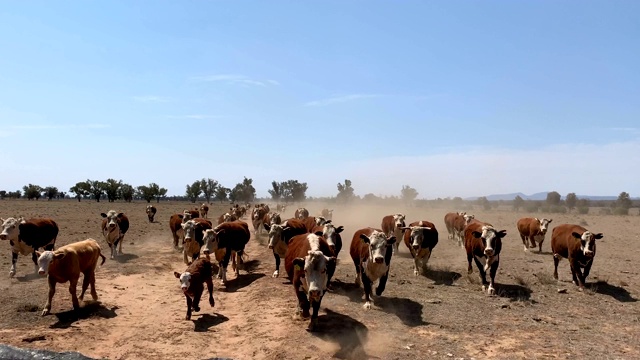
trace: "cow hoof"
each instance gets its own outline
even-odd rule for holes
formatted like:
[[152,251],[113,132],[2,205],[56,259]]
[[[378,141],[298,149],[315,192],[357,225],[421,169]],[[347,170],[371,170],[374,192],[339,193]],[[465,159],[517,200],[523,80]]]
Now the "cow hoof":
[[528,252],[528,249],[525,245],[524,250],[526,252]]
[[49,309],[44,309],[41,314],[41,316],[45,316],[49,314]]
[[318,320],[316,319],[312,319],[309,324],[307,328],[307,331],[311,332],[315,332],[317,327],[317,324]]
[[493,287],[489,287],[487,291],[488,293],[488,295],[493,295],[491,296],[495,295],[495,289]]
[[487,291],[487,286],[486,285],[482,285],[482,290],[483,292]]
[[9,275],[11,279],[12,278],[15,276],[16,272],[14,271],[10,271]]
[[274,278],[280,277],[279,276],[279,271],[275,270],[272,276]]
[[418,270],[414,270],[414,274],[415,276],[419,276],[419,271]]
[[196,306],[194,306],[192,307],[193,311],[198,312],[200,311],[200,307]]
[[191,318],[190,314],[189,316],[188,314],[185,318],[185,320],[190,320]]
[[303,310],[301,313],[301,317],[304,319],[306,319],[310,317],[311,315],[309,311],[310,310]]
[[581,285],[578,289],[579,292],[583,292],[584,291],[584,287],[582,286]]
[[209,302],[211,307],[215,307],[215,301],[213,300]]
[[371,309],[371,302],[369,301],[367,301],[363,306],[364,309],[367,310]]

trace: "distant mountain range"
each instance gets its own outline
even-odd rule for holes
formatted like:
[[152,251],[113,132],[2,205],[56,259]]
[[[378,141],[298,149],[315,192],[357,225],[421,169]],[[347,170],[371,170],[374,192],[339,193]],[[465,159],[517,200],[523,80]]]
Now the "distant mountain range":
[[[518,192],[519,193],[499,194],[494,194],[486,196],[489,201],[510,200],[514,200],[518,195],[525,200],[546,200],[548,192],[540,192],[528,195]],[[587,199],[596,201],[601,200],[616,200],[619,196],[603,196],[581,195],[576,195],[580,199]],[[470,197],[464,199],[466,200],[476,200],[480,197],[476,196],[477,197]],[[632,200],[636,200],[640,199],[640,198],[636,197],[631,197]],[[565,197],[563,194],[562,198],[564,201]]]

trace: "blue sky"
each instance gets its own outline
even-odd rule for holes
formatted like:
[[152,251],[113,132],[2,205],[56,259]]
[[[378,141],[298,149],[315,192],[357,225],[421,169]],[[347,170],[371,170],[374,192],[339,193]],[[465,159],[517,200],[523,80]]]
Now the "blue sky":
[[0,149],[4,172],[0,187],[11,191],[30,183],[67,189],[79,180],[115,178],[136,185],[157,182],[172,194],[183,194],[186,183],[208,176],[231,188],[245,176],[253,178],[259,196],[265,196],[272,180],[296,179],[309,183],[308,196],[335,195],[337,182],[352,179],[357,194],[397,195],[403,183],[417,188],[420,197],[473,196],[520,191],[527,193],[552,190],[594,195],[615,195],[624,190],[638,197],[640,138],[640,22],[639,1],[107,1],[97,2],[3,1],[0,11]]

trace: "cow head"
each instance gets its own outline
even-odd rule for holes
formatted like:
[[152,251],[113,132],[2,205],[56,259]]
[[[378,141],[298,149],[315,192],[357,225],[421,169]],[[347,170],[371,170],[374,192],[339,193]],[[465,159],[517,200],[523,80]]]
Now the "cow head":
[[497,240],[503,238],[506,234],[506,230],[497,231],[496,229],[491,226],[482,226],[482,232],[474,231],[473,230],[472,234],[475,238],[479,238],[482,240],[484,247],[484,254],[489,257],[494,256],[496,245],[497,247]]
[[331,251],[335,253],[336,247],[337,239],[340,233],[345,229],[342,225],[337,227],[328,220],[323,226],[322,235],[330,247]]
[[182,216],[182,223],[184,223],[190,220],[191,220],[191,212],[188,210],[184,210]]
[[542,219],[534,218],[539,222],[540,226],[540,229],[543,235],[546,234],[549,225],[552,221],[552,219],[548,219],[544,218]]
[[362,234],[360,236],[364,243],[368,244],[369,252],[369,259],[377,264],[381,264],[384,262],[388,249],[396,242],[396,237],[392,235],[391,237],[387,238],[387,235],[382,232],[376,230],[369,236]]
[[580,240],[580,250],[583,252],[584,256],[591,257],[595,256],[595,240],[603,237],[603,233],[598,233],[594,234],[589,231],[585,231],[582,235],[576,232],[571,233],[573,237]]
[[231,214],[229,213],[225,213],[223,216],[223,222],[229,222],[233,221],[233,218]]
[[146,213],[150,222],[154,222],[153,221],[155,213],[155,209],[152,205],[148,205],[146,208]]
[[394,225],[396,229],[401,229],[399,228],[405,227],[405,215],[400,213],[393,215]]
[[298,208],[297,211],[297,218],[301,220],[304,220],[308,215],[308,210],[305,208]]
[[316,227],[317,226],[323,226],[327,221],[327,219],[326,218],[322,216],[319,216],[315,218]]
[[462,216],[466,215],[466,212],[458,212],[456,213],[460,216]]
[[124,213],[118,213],[117,214],[115,210],[111,210],[106,213],[101,213],[102,218],[106,218],[107,220],[106,227],[108,232],[112,232],[117,230],[118,228],[119,230],[119,225],[120,219],[123,214]]
[[472,214],[468,214],[464,213],[464,215],[462,215],[465,221],[466,226],[467,225],[476,217]]
[[26,221],[22,218],[17,219],[12,217],[10,217],[6,219],[0,219],[0,222],[2,222],[2,230],[0,233],[0,240],[12,240],[14,241],[18,239],[20,231],[18,226]]
[[261,217],[260,212],[261,208],[257,207],[257,204],[256,206],[252,211],[252,220],[256,220],[256,221],[260,219]]
[[[295,268],[295,271],[304,271],[304,273],[301,277],[301,280],[306,284],[305,288],[308,289],[308,297],[311,302],[319,302],[327,288],[328,270],[331,266],[335,266],[336,258],[326,256],[320,251],[309,250],[307,256],[294,259],[293,264]],[[313,233],[308,236],[318,236]]]
[[219,227],[212,229],[205,229],[203,232],[203,241],[205,245],[203,252],[206,254],[210,254],[211,252],[215,253],[219,248],[219,244],[217,236],[218,235]]
[[270,219],[270,224],[279,224],[282,222],[280,214],[276,212],[277,213],[273,213]]
[[284,242],[283,233],[289,228],[285,225],[275,224],[263,224],[264,228],[268,231],[269,240],[268,247],[269,249],[273,249],[277,246],[280,241]]
[[181,226],[184,232],[184,236],[183,243],[187,244],[187,243],[191,241],[195,241],[195,230],[196,222],[193,220],[189,220],[187,221],[182,223]]
[[35,253],[38,258],[37,260],[38,270],[39,275],[44,276],[48,274],[48,270],[50,265],[57,260],[64,258],[65,254],[64,252],[58,253],[51,251],[45,251],[41,252],[37,251]]
[[422,226],[415,226],[411,227],[402,227],[401,230],[406,231],[410,231],[411,246],[414,250],[418,250],[421,246],[424,240],[424,232],[432,229],[430,227]]
[[185,272],[181,274],[177,272],[174,271],[174,276],[180,280],[180,284],[181,288],[184,293],[188,292],[188,290],[191,284],[191,280],[192,276],[190,272]]

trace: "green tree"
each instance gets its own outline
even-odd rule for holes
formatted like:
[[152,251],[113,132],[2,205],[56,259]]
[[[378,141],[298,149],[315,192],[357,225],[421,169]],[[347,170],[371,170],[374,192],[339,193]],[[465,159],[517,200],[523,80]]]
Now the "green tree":
[[105,189],[105,183],[101,181],[95,180],[88,180],[86,181],[89,185],[90,189],[90,194],[95,198],[96,202],[100,202],[101,197],[104,195]]
[[82,198],[86,197],[86,196],[90,195],[91,191],[91,187],[89,183],[87,182],[79,182],[69,189],[69,193],[70,192],[75,194],[78,201],[80,202]]
[[58,191],[57,187],[54,187],[50,186],[43,189],[43,194],[47,199],[49,201],[58,195]]
[[616,201],[616,207],[627,210],[631,208],[632,204],[632,202],[630,198],[630,195],[626,192],[621,192],[618,197]]
[[338,193],[336,197],[339,201],[345,202],[349,202],[350,201],[355,197],[354,192],[354,187],[353,189],[351,180],[345,179],[344,184],[340,183],[337,184]]
[[194,204],[197,200],[202,191],[201,186],[201,182],[199,181],[195,181],[194,183],[190,185],[186,185],[186,197]]
[[572,192],[573,193],[569,193],[566,195],[565,202],[566,204],[570,211],[576,207],[578,198],[577,198],[576,194]]
[[7,191],[3,190],[1,190],[0,193],[0,199],[4,199],[7,195]]
[[230,200],[234,201],[251,202],[255,199],[255,195],[256,191],[252,184],[253,180],[250,178],[244,177],[243,182],[236,185],[230,192],[229,196]]
[[225,187],[220,185],[219,184],[216,188],[215,194],[214,195],[216,200],[222,202],[226,200],[228,200],[229,192],[230,194],[231,189]]
[[165,198],[168,191],[166,188],[159,187],[157,184],[153,183],[151,184],[156,186],[155,191],[155,195],[156,201],[158,204],[161,198]]
[[39,200],[43,191],[43,190],[40,186],[32,184],[28,184],[28,185],[23,186],[23,189],[25,197],[29,200],[36,199],[34,200]]
[[203,194],[205,198],[207,203],[210,203],[211,198],[214,194],[217,187],[219,183],[216,180],[208,178],[206,179],[203,178],[200,182],[200,187]]
[[524,205],[525,203],[524,199],[519,195],[518,195],[514,198],[513,203],[513,207],[515,211],[519,211]]
[[122,185],[123,185],[122,180],[117,180],[110,178],[105,181],[104,183],[104,191],[106,194],[108,201],[109,202],[113,202],[119,198],[120,196],[120,191],[119,191]]
[[135,189],[129,184],[123,184],[120,186],[119,193],[119,197],[123,199],[125,201],[130,203],[133,199],[135,193]]
[[403,185],[401,191],[401,197],[405,202],[409,202],[414,201],[417,197],[418,195],[418,191],[414,188],[408,185]]
[[548,205],[556,206],[560,204],[561,200],[561,196],[558,192],[554,191],[547,193],[546,201]]
[[280,184],[283,199],[287,202],[291,201],[294,202],[300,202],[306,200],[306,192],[308,189],[307,183],[301,183],[297,180],[288,180]]
[[278,202],[283,196],[281,183],[275,182],[277,181],[272,181],[272,189],[268,190],[268,192],[271,196],[274,201]]
[[491,208],[491,204],[487,197],[484,196],[477,199],[477,204],[483,207],[483,209],[488,210],[492,209]]

